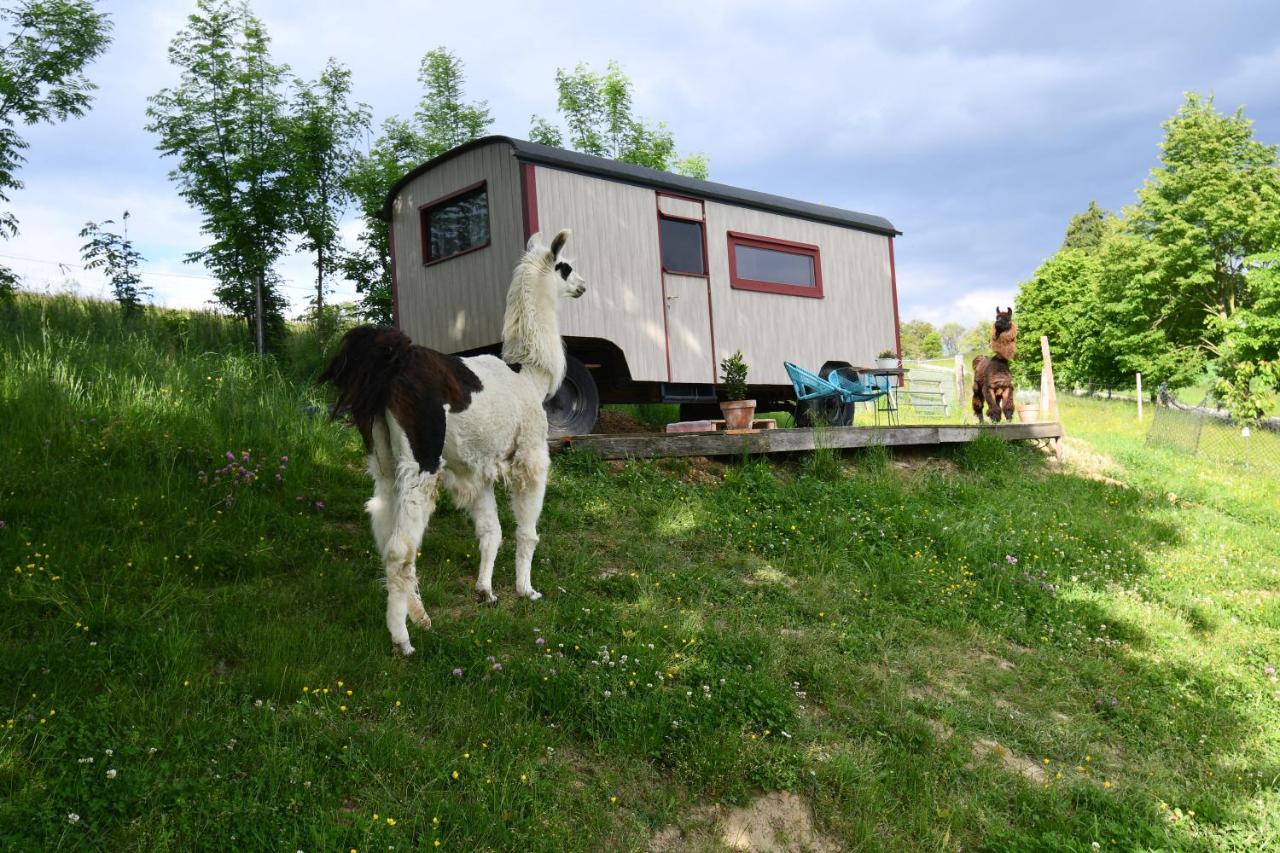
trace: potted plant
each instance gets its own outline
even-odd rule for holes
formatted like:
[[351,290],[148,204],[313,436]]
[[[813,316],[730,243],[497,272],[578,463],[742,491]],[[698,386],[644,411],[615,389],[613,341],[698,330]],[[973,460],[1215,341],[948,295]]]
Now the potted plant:
[[748,369],[740,350],[720,361],[721,377],[721,386],[726,399],[719,404],[724,417],[726,430],[748,430],[752,426],[756,404],[756,400],[747,400],[747,379]]
[[876,360],[876,367],[880,369],[892,369],[899,367],[899,362],[897,352],[893,349],[886,348],[878,353]]

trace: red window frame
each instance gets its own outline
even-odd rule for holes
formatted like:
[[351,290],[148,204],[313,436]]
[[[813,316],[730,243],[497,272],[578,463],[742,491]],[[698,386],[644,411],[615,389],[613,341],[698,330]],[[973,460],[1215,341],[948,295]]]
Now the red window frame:
[[490,210],[486,179],[482,180],[419,206],[421,252],[424,266],[436,264],[472,253],[488,247],[492,242],[492,222],[490,217],[489,226],[489,239],[483,243],[459,252],[437,258],[430,258],[429,213],[432,209],[443,206],[456,199],[482,190],[486,196],[486,217],[489,217]]
[[[730,231],[726,233],[728,238],[728,256],[731,288],[813,298],[824,298],[820,251],[818,246],[775,238]],[[739,277],[736,262],[736,249],[738,245],[810,257],[813,263],[814,275],[814,285],[810,286],[761,281]]]

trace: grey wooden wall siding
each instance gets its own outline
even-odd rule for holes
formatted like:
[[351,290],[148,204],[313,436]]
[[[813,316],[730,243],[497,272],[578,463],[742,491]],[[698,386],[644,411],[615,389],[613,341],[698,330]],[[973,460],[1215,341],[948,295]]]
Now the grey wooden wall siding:
[[[706,206],[707,245],[717,361],[740,348],[748,364],[750,383],[790,384],[781,362],[789,360],[816,372],[824,361],[835,359],[869,367],[880,350],[895,347],[895,322],[888,238],[878,234],[707,201]],[[819,246],[824,296],[820,299],[731,288],[728,261],[728,236],[730,231]]]
[[[562,303],[560,319],[563,336],[610,339],[625,353],[631,374],[636,381],[715,382],[718,360],[741,348],[749,365],[751,383],[785,385],[789,382],[781,362],[789,360],[815,370],[827,359],[870,365],[878,351],[895,346],[895,327],[888,238],[852,229],[709,201],[702,205],[658,196],[654,190],[537,165],[535,171],[539,227],[546,237],[567,226],[575,232],[566,253],[589,284],[583,298]],[[400,325],[415,341],[449,353],[499,342],[507,287],[525,243],[519,166],[508,144],[486,145],[444,163],[406,185],[394,202],[393,218]],[[728,231],[820,246],[824,299],[731,289],[728,264]],[[419,207],[482,180],[488,183],[491,246],[429,266],[423,266]],[[704,212],[709,277],[662,275],[657,220],[659,206],[673,214],[697,219]]]
[[666,348],[655,192],[649,189],[539,166],[535,170],[539,225],[546,235],[566,226],[574,231],[567,252],[587,282],[587,290],[581,298],[562,304],[560,320],[562,335],[608,339],[624,351],[633,380],[642,381],[667,381]]
[[[392,216],[396,261],[396,279],[400,327],[416,342],[448,353],[500,341],[506,294],[514,267],[524,249],[524,241],[519,168],[507,144],[487,145],[441,164],[407,184],[395,199]],[[490,246],[424,267],[419,207],[481,181],[486,181],[489,200]]]

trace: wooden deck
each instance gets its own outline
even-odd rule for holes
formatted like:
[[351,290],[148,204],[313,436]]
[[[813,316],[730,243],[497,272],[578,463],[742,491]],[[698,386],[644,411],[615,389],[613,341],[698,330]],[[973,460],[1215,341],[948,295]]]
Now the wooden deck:
[[921,447],[970,442],[982,434],[990,434],[1004,440],[1059,439],[1064,435],[1060,421],[987,425],[913,425],[874,427],[831,427],[823,429],[795,428],[764,430],[747,434],[728,434],[724,433],[584,435],[551,441],[552,450],[575,448],[591,451],[603,459],[645,458],[700,456],[729,456],[807,451],[820,447],[837,449],[864,447],[875,444],[893,447]]

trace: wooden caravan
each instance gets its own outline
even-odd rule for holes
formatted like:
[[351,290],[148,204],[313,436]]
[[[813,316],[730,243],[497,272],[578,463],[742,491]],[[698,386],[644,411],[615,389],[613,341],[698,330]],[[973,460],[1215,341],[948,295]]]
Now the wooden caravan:
[[678,402],[692,408],[716,403],[719,359],[741,349],[750,368],[751,391],[765,409],[790,406],[794,396],[782,362],[791,361],[825,373],[839,365],[869,366],[882,349],[900,350],[893,251],[894,226],[881,217],[792,200],[495,135],[462,145],[414,169],[391,188],[381,214],[390,226],[395,322],[417,342],[450,353],[498,352],[509,277],[530,233],[570,228],[574,233],[567,253],[589,284],[585,296],[560,306],[560,324],[570,357],[567,381],[548,406],[555,433],[589,433],[600,402]]

